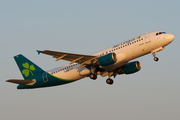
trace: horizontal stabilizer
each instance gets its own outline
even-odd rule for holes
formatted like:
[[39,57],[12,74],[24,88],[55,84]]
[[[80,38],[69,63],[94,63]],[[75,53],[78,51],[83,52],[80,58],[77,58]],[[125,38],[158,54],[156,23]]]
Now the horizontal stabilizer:
[[34,80],[26,80],[14,79],[10,79],[5,82],[9,82],[22,85],[32,85],[36,83],[36,82],[35,78]]

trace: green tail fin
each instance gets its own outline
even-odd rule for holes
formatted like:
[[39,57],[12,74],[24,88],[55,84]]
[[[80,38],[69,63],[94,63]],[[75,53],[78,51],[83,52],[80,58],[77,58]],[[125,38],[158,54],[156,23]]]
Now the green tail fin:
[[30,80],[34,79],[39,75],[43,75],[41,74],[45,71],[43,70],[35,64],[22,55],[20,54],[14,57],[14,58],[21,72],[21,73],[25,80]]

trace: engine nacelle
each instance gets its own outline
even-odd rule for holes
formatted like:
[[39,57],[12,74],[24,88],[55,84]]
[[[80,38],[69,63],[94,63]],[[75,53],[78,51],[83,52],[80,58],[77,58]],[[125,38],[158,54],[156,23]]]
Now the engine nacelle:
[[117,61],[116,54],[114,53],[111,53],[107,54],[99,58],[98,57],[98,62],[100,66],[107,66],[112,64],[116,62]]
[[123,69],[123,73],[127,74],[131,74],[137,72],[141,69],[141,65],[140,65],[139,61],[135,61],[133,62],[128,63],[123,67],[122,71]]

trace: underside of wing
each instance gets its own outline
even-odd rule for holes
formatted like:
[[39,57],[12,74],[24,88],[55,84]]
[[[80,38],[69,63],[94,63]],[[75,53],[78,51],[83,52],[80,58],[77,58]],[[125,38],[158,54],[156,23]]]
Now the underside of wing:
[[52,57],[56,58],[56,61],[60,60],[60,59],[72,62],[69,64],[75,63],[75,62],[80,64],[83,65],[88,65],[92,63],[92,59],[93,60],[97,58],[97,56],[87,55],[77,54],[71,53],[61,52],[46,50],[42,50],[44,51],[37,51],[39,55],[41,53],[52,56]]

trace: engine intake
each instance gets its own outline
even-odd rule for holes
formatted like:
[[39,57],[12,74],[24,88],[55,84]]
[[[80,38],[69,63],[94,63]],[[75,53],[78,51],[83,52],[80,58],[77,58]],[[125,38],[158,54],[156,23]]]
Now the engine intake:
[[141,69],[141,66],[139,61],[136,61],[128,63],[123,67],[122,71],[123,69],[123,73],[127,74],[131,74],[137,72]]
[[117,61],[116,54],[114,53],[111,53],[107,54],[99,58],[98,57],[98,62],[100,66],[107,66],[112,64],[116,62]]

